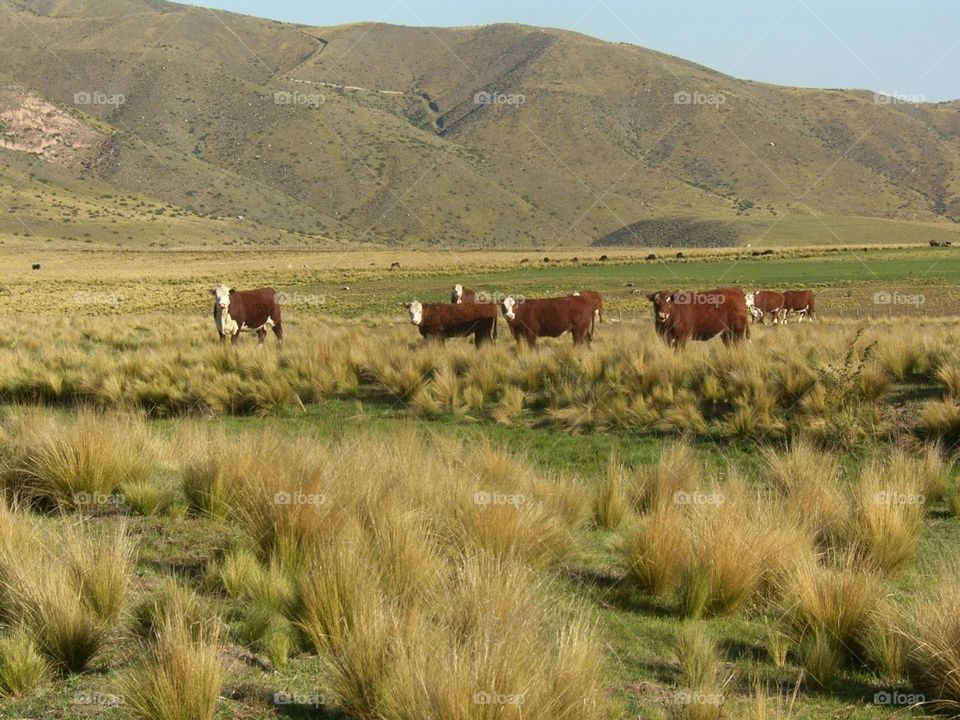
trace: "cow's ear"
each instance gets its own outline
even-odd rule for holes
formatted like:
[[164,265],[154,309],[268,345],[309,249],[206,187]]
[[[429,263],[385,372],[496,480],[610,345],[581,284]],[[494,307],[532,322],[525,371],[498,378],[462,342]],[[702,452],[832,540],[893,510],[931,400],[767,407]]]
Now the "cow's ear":
[[214,288],[210,290],[211,296],[212,294],[215,298],[217,294],[217,289],[215,288]]
[[659,293],[651,293],[646,296],[646,297],[649,301],[654,302],[658,299]]
[[234,288],[230,288],[229,293],[232,296],[236,291]]

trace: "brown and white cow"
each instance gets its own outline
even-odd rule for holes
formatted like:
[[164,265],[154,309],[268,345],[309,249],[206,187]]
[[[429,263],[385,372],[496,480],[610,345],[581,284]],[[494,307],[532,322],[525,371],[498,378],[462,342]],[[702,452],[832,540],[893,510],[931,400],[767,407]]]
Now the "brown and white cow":
[[525,340],[530,347],[534,347],[539,337],[558,337],[568,332],[572,334],[574,345],[588,344],[592,339],[592,331],[594,315],[594,304],[588,299],[581,296],[527,300],[519,302],[512,297],[505,298],[501,304],[502,311],[514,337],[518,342]]
[[811,320],[816,320],[815,301],[815,295],[813,291],[809,290],[793,290],[784,292],[784,304],[785,314],[797,313],[799,317],[798,322],[802,322],[805,317]]
[[773,324],[785,322],[786,315],[784,293],[766,290],[760,290],[745,294],[745,301],[754,321],[759,321],[765,324],[768,317],[772,318]]
[[422,337],[443,342],[448,338],[473,336],[475,345],[479,347],[485,343],[495,341],[498,316],[497,306],[490,304],[471,304],[424,303],[414,300],[404,304],[408,311],[411,323],[417,326]]
[[581,290],[572,294],[574,296],[579,296],[588,299],[593,305],[596,318],[599,322],[603,323],[604,303],[603,297],[600,292],[592,290]]
[[453,288],[451,296],[451,303],[455,304],[468,303],[474,303],[476,298],[476,294],[474,290],[465,287],[458,283]]
[[681,292],[661,291],[646,296],[653,303],[655,327],[658,333],[670,346],[681,349],[690,339],[704,341],[720,335],[726,345],[749,337],[749,319],[744,293],[739,288],[721,288],[699,292]]
[[215,298],[214,317],[222,345],[229,335],[232,344],[236,344],[241,332],[256,332],[259,344],[263,344],[268,330],[272,329],[280,345],[284,341],[284,328],[277,294],[273,288],[267,287],[244,291],[239,291],[222,284],[210,291]]

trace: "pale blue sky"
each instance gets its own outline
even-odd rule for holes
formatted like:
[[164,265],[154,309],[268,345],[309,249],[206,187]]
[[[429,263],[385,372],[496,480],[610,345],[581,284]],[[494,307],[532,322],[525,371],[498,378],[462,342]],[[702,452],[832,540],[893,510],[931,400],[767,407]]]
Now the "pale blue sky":
[[376,21],[407,25],[459,26],[511,22],[571,29],[608,40],[629,42],[673,54],[739,77],[796,86],[862,88],[906,95],[922,95],[928,102],[960,98],[960,0],[417,0],[351,0],[344,2],[293,0],[195,0],[193,4],[311,25],[329,25],[360,21]]

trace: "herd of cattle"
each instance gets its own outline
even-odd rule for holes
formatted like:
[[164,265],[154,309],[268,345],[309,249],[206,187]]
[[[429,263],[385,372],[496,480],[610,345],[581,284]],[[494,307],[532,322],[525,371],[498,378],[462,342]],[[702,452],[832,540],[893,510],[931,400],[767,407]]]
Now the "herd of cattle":
[[[570,332],[575,345],[587,344],[592,340],[596,323],[604,320],[604,299],[599,291],[583,290],[564,297],[530,299],[508,296],[501,299],[456,284],[449,303],[422,303],[416,300],[405,304],[410,321],[424,338],[442,341],[452,337],[472,337],[477,347],[496,339],[498,318],[503,315],[515,340],[533,346],[540,337],[557,337]],[[690,340],[708,340],[719,335],[726,344],[750,337],[750,322],[786,323],[789,314],[797,314],[799,321],[816,319],[814,292],[807,290],[779,292],[766,290],[746,293],[738,288],[720,288],[701,292],[661,291],[646,295],[653,305],[655,330],[672,347],[681,348]],[[228,336],[234,345],[243,331],[256,332],[261,345],[271,328],[282,345],[284,333],[280,302],[273,288],[240,291],[221,285],[211,291],[215,299],[214,318],[222,345]]]

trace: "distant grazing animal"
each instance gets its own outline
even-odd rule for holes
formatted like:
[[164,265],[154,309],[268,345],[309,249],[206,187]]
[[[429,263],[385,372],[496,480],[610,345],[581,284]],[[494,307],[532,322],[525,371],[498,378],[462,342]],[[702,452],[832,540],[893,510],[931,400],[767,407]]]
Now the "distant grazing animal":
[[941,244],[941,246],[946,247],[950,247],[952,246],[952,242],[950,241],[943,241]]
[[735,343],[750,337],[748,312],[743,291],[736,288],[723,288],[694,293],[662,291],[646,296],[653,303],[655,327],[658,333],[668,344],[676,349],[682,349],[690,339],[704,341],[720,335],[725,344]]
[[929,246],[932,247],[940,247],[941,245],[940,241],[939,241],[932,239],[929,242]]
[[654,254],[652,253],[644,258],[648,261],[656,260],[657,258],[658,257]]
[[762,290],[745,294],[745,301],[754,322],[759,321],[765,324],[768,317],[772,318],[773,324],[785,323],[786,313],[784,306],[785,301],[783,293],[774,291]]
[[604,255],[601,255],[599,259],[600,262],[604,262],[608,261],[609,258],[608,257],[605,253]]
[[524,258],[519,261],[521,263],[519,264],[524,264],[529,263],[529,259],[528,258]]
[[588,298],[579,296],[527,300],[518,303],[513,297],[506,297],[501,304],[502,311],[517,342],[525,341],[531,347],[535,346],[537,339],[541,337],[558,337],[567,332],[572,333],[574,345],[588,344],[591,340],[591,330],[594,318],[594,305]]
[[677,252],[675,256],[678,259],[682,259],[684,258],[684,254],[681,250],[681,252]]
[[41,264],[39,263],[33,263],[32,266],[32,270],[36,271],[41,269]]
[[579,257],[577,256],[575,256],[570,260],[574,263],[579,263]]
[[784,291],[784,303],[785,315],[792,313],[797,313],[799,317],[798,322],[802,322],[805,317],[811,320],[816,320],[815,303],[815,294],[809,290]]
[[544,257],[542,261],[544,263],[548,263],[550,262],[550,258],[548,257]]
[[[585,298],[593,304],[595,318],[600,322],[604,322],[603,318],[604,306],[604,302],[602,294],[600,292],[592,290],[582,290],[571,295]],[[591,327],[591,334],[593,333],[593,329]]]
[[390,267],[391,272],[396,269],[400,269],[401,265],[398,261],[393,261]]
[[476,300],[476,294],[474,290],[465,287],[460,284],[456,284],[453,288],[451,295],[451,303],[457,304],[462,303],[474,303]]
[[763,256],[768,256],[773,255],[775,254],[773,249],[768,249],[761,252],[762,257]]
[[409,313],[410,322],[418,327],[421,336],[428,340],[436,340],[442,343],[450,337],[464,337],[473,336],[476,347],[495,340],[497,327],[498,309],[494,304],[466,304],[424,303],[415,300],[404,304]]
[[242,331],[256,332],[259,344],[263,344],[268,329],[272,329],[277,338],[279,344],[283,344],[284,332],[280,306],[275,289],[267,287],[244,291],[239,291],[222,284],[210,292],[215,297],[214,318],[222,345],[230,335],[232,344],[236,344]]

